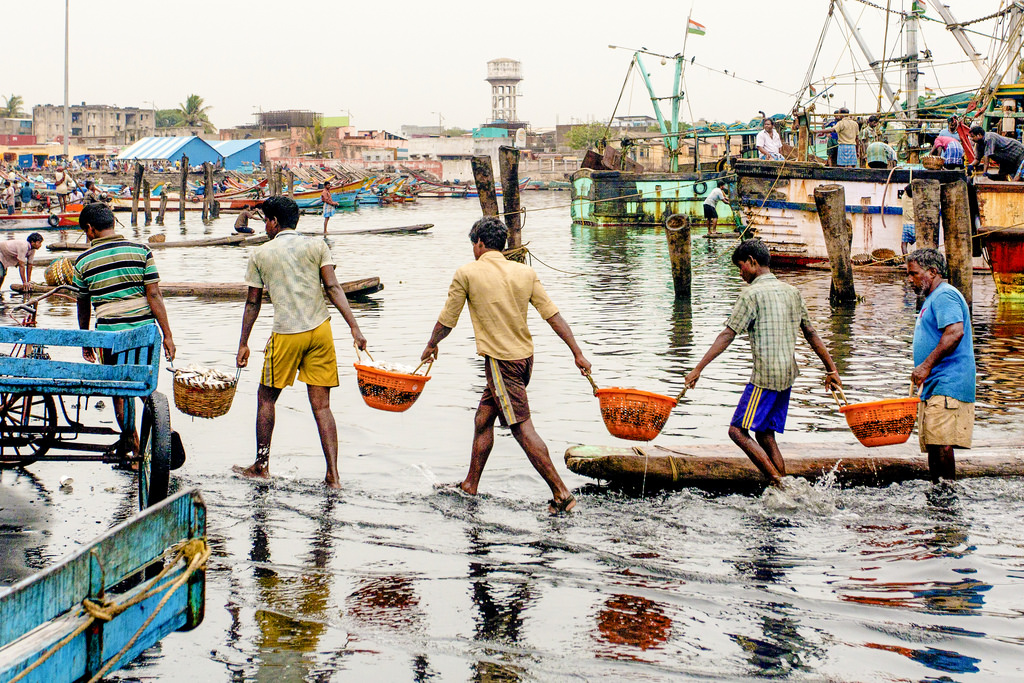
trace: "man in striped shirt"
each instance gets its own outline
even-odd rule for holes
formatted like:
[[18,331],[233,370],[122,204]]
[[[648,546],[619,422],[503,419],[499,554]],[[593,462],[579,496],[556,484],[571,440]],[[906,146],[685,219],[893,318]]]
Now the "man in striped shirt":
[[[174,360],[175,348],[166,311],[159,287],[159,277],[151,250],[146,246],[130,242],[114,232],[114,217],[110,207],[101,203],[91,203],[82,208],[79,222],[92,246],[76,259],[72,283],[78,292],[77,308],[79,327],[84,330],[89,328],[94,307],[96,316],[96,329],[100,331],[120,331],[154,323],[158,324],[163,334],[163,346],[168,360]],[[83,357],[90,362],[95,360],[94,349],[83,349]]]

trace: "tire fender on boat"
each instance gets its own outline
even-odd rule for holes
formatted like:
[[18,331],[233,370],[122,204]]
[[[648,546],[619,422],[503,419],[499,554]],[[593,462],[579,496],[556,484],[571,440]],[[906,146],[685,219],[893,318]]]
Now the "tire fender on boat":
[[60,221],[60,217],[55,213],[50,213],[47,218],[47,222],[50,227],[55,228],[59,226]]

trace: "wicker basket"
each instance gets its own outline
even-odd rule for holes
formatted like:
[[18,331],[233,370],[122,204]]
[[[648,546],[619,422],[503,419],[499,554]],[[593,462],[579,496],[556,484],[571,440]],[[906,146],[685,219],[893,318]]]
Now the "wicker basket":
[[928,170],[943,170],[945,165],[943,158],[938,156],[926,156],[921,159],[923,167]]
[[178,410],[190,416],[204,418],[215,418],[226,414],[230,409],[237,386],[238,376],[224,388],[202,387],[192,386],[179,379],[176,372],[173,384],[174,403]]
[[47,284],[52,287],[72,284],[74,272],[74,264],[71,258],[66,257],[62,257],[55,260],[47,266],[44,272],[44,278]]
[[430,378],[428,374],[408,374],[387,371],[355,363],[358,386],[365,403],[372,408],[392,412],[402,412],[409,409],[419,397]]
[[[839,412],[845,416],[849,427],[860,442],[867,447],[901,444],[907,441],[914,428],[920,399],[915,396],[853,404],[840,404]],[[841,400],[836,396],[837,404]]]
[[663,428],[672,410],[677,404],[677,399],[659,394],[635,389],[614,387],[595,390],[595,394],[599,400],[602,417],[609,432],[619,438],[637,441],[650,441],[657,437]]

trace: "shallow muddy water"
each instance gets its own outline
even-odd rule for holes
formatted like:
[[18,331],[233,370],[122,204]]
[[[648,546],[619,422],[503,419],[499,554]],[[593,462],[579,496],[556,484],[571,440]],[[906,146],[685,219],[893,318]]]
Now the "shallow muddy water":
[[[340,432],[341,492],[322,489],[323,459],[302,385],[286,390],[279,403],[269,483],[233,477],[230,467],[252,462],[258,369],[245,371],[230,414],[215,420],[194,420],[172,409],[172,423],[184,439],[189,461],[172,475],[172,488],[199,486],[209,506],[210,561],[205,622],[193,632],[172,634],[114,677],[123,679],[238,681],[563,681],[779,678],[840,681],[1013,680],[1024,670],[1024,488],[1018,479],[964,481],[944,493],[921,481],[882,488],[797,487],[784,494],[711,496],[695,490],[639,496],[613,492],[565,470],[561,456],[571,444],[616,444],[602,424],[596,401],[554,333],[531,311],[537,351],[530,397],[536,426],[580,503],[577,514],[554,519],[546,514],[547,490],[511,437],[501,429],[476,500],[434,486],[461,479],[467,465],[473,413],[484,381],[468,314],[445,342],[424,395],[410,411],[394,415],[366,408],[356,388],[350,335],[339,315],[332,316],[342,380],[331,401]],[[524,239],[535,256],[534,266],[591,360],[597,382],[672,393],[721,329],[742,282],[729,260],[733,242],[694,239],[694,297],[690,306],[674,303],[663,233],[570,228],[566,193],[526,193]],[[331,237],[340,280],[379,275],[385,290],[353,306],[376,359],[414,365],[441,308],[453,270],[473,257],[466,233],[479,212],[477,200],[441,200],[340,214],[330,222],[333,230],[435,223],[426,234]],[[133,476],[98,464],[48,463],[0,473],[0,586],[55,561],[134,511]],[[826,272],[792,270],[779,276],[801,288],[816,326],[838,362],[851,400],[901,395],[909,384],[915,296],[897,274],[858,275],[859,306],[832,314]],[[1024,368],[1024,309],[996,305],[991,281],[978,275],[974,314],[979,377],[977,438],[1020,440]],[[677,407],[657,444],[725,443],[727,424],[751,368],[746,343],[739,339]],[[167,300],[181,365],[194,362],[230,370],[238,340],[242,302],[173,298]],[[849,443],[853,438],[822,388],[817,357],[801,342],[801,368],[782,445],[783,455],[824,442]],[[242,281],[247,257],[241,248],[213,247],[156,252],[165,281]],[[74,327],[74,304],[58,301],[41,308],[40,326]],[[233,215],[204,228],[194,213],[183,230],[186,238],[230,233]],[[270,329],[272,306],[265,305],[250,345],[261,349]],[[299,229],[316,232],[322,220],[310,215]],[[171,394],[170,373],[162,372],[161,391]],[[69,490],[57,485],[65,474],[76,480]]]

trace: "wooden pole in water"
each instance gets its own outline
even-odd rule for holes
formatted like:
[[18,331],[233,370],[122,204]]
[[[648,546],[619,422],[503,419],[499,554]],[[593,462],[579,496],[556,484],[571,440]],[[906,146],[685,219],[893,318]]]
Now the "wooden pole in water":
[[143,168],[140,162],[136,161],[135,165],[132,189],[132,202],[131,225],[136,227],[138,223],[138,210],[139,198],[143,174]]
[[150,225],[152,222],[151,197],[151,187],[149,179],[144,178],[142,187],[144,208],[144,217],[145,225]]
[[212,168],[208,161],[203,163],[204,179],[204,190],[202,206],[202,219],[205,224],[209,219],[209,215],[210,203],[212,195]]
[[971,221],[967,187],[963,180],[941,185],[941,205],[943,233],[950,284],[957,288],[964,297],[969,307],[973,304],[973,277]]
[[850,250],[850,237],[846,219],[845,202],[845,191],[841,185],[822,185],[814,188],[814,198],[825,239],[832,275],[830,294],[830,303],[837,304],[856,301]]
[[168,200],[168,196],[165,184],[161,189],[160,197],[160,201],[157,219],[157,225],[164,225],[164,221]]
[[689,301],[691,297],[692,272],[691,267],[691,227],[689,218],[681,214],[673,214],[666,219],[665,226],[671,264],[672,279],[676,299]]
[[294,201],[295,192],[294,188],[295,180],[295,173],[290,167],[288,170],[288,197]]
[[275,169],[275,180],[276,194],[280,196],[283,192],[283,170],[279,164]]
[[180,191],[179,198],[179,221],[183,226],[185,222],[185,207],[187,199],[187,178],[189,165],[189,161],[188,157],[183,155],[181,159]]
[[911,184],[913,195],[914,219],[916,238],[916,248],[926,248],[937,249],[938,245],[940,218],[940,181],[933,179],[912,179]]
[[517,249],[522,246],[519,183],[519,175],[518,171],[520,151],[514,147],[503,146],[499,148],[499,165],[503,190],[503,204],[504,220],[508,228],[508,249]]
[[497,216],[499,212],[494,185],[492,164],[489,156],[473,156],[471,163],[476,187],[483,216]]

